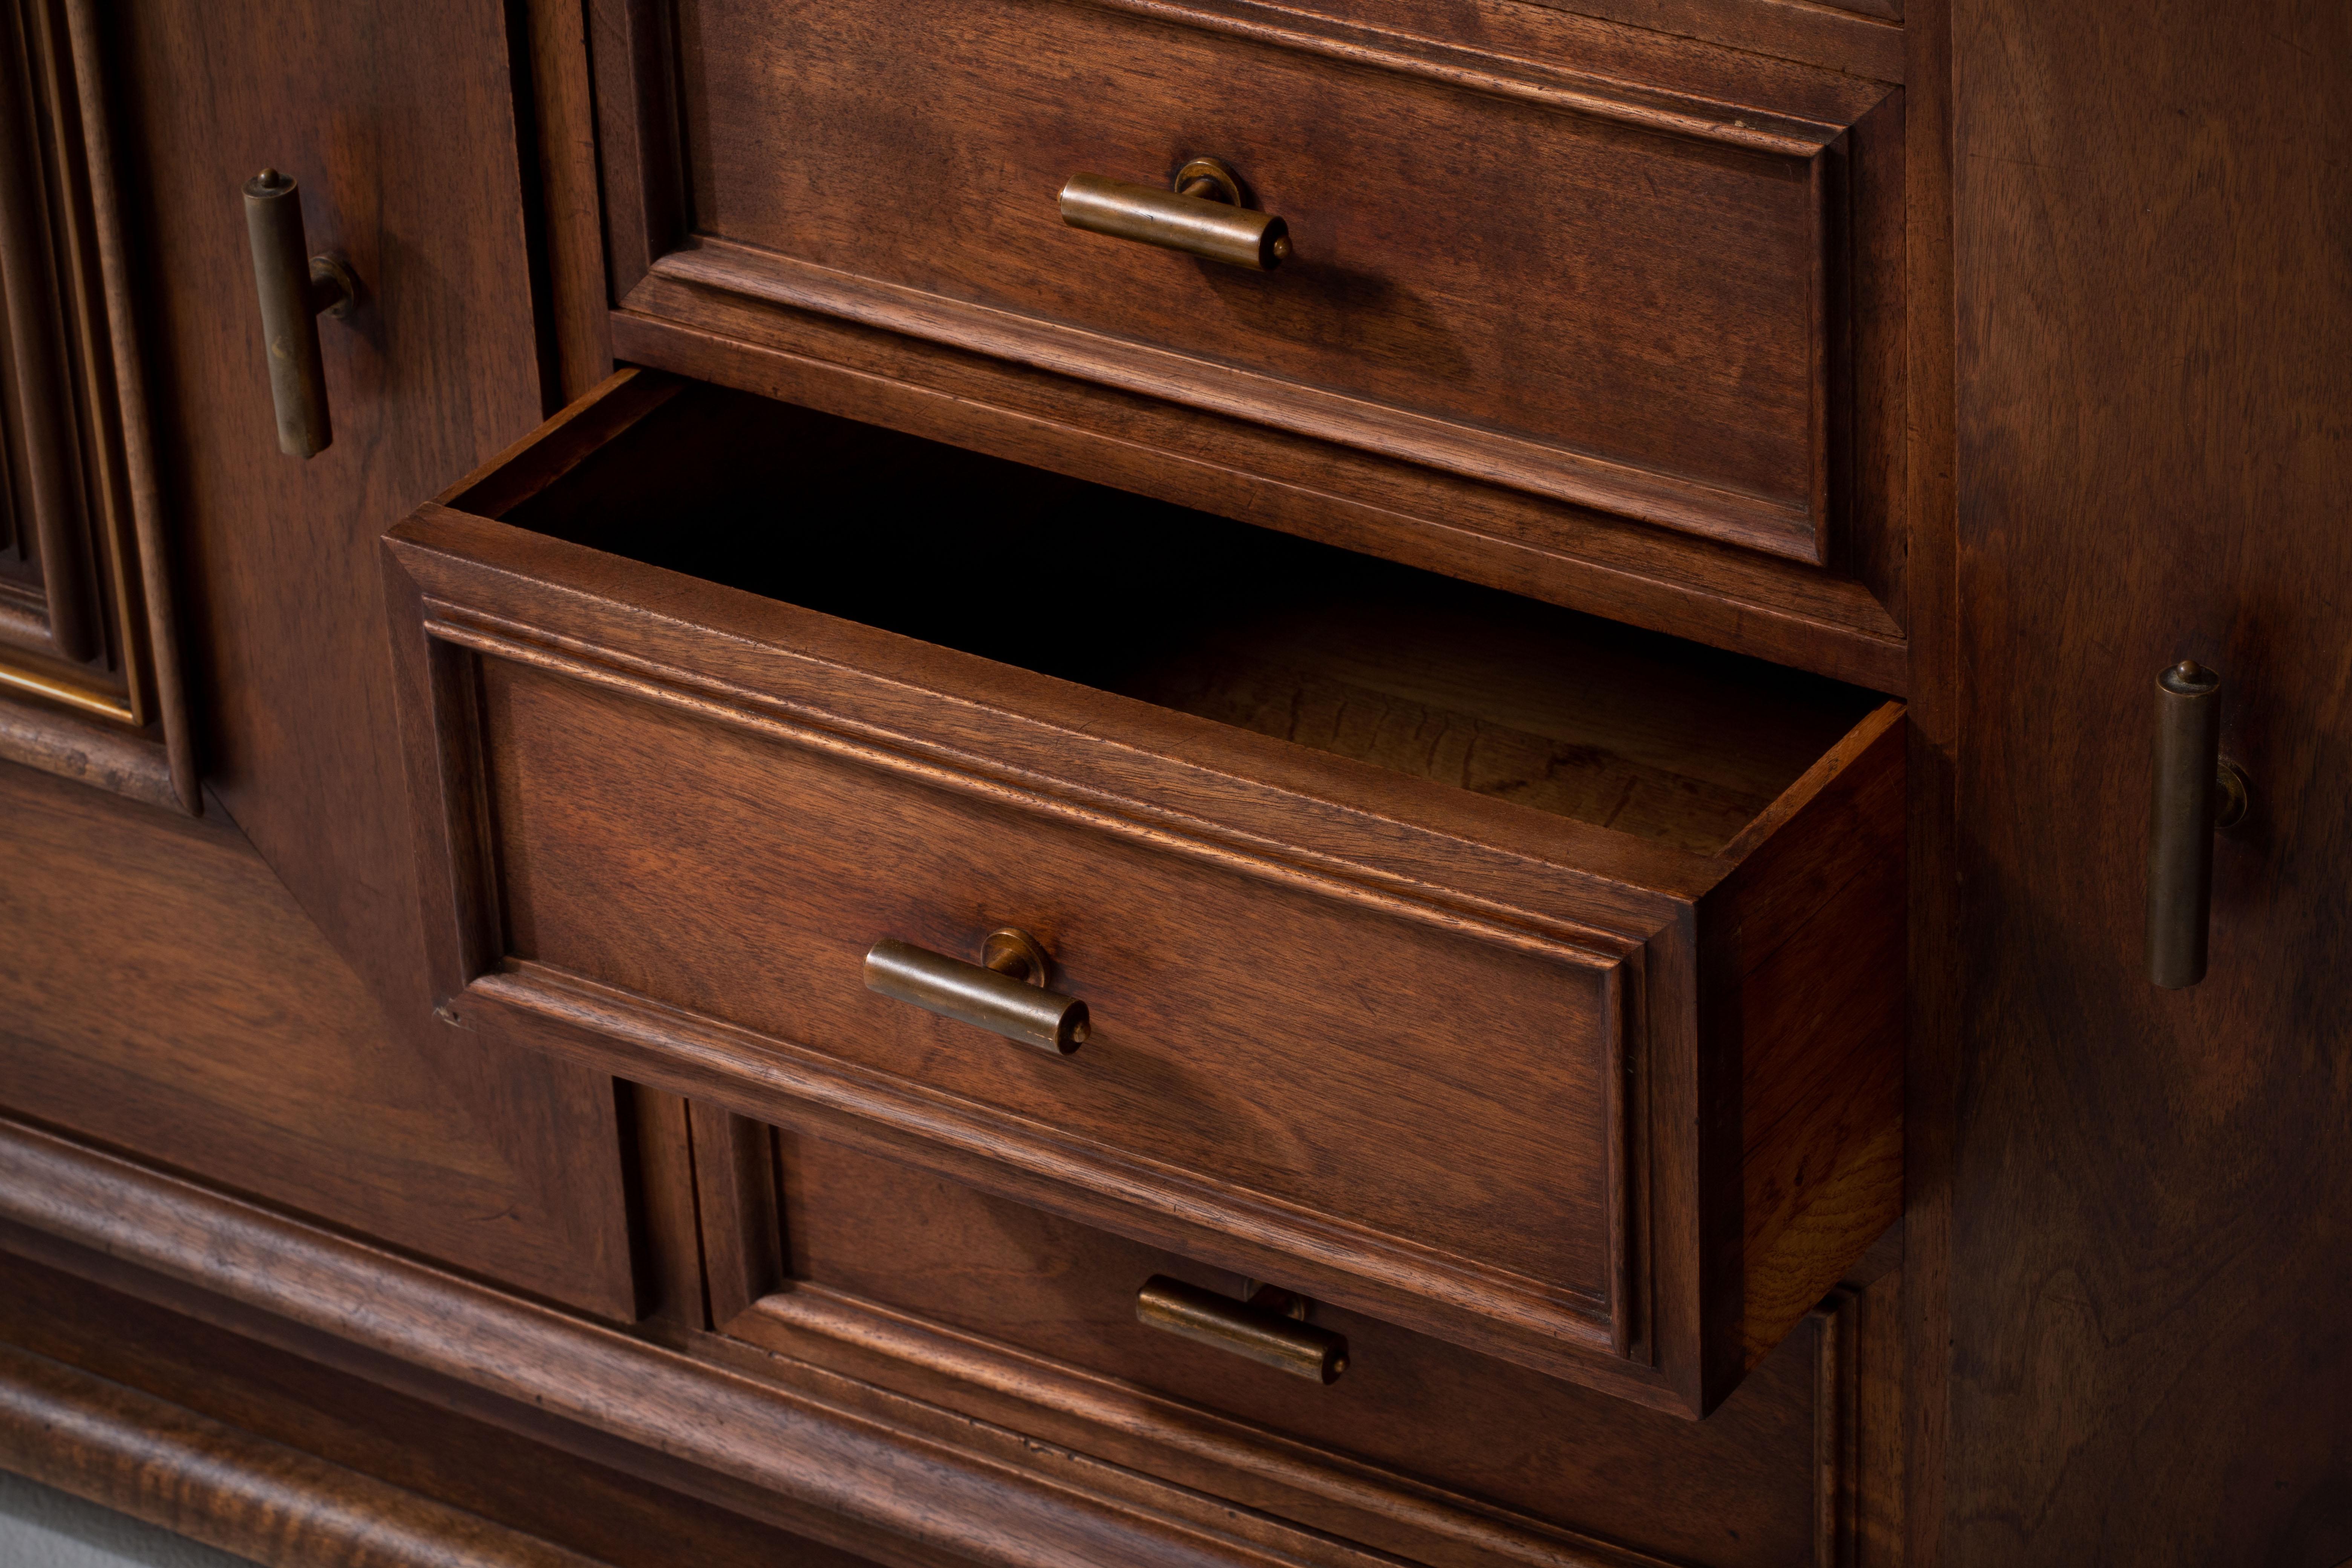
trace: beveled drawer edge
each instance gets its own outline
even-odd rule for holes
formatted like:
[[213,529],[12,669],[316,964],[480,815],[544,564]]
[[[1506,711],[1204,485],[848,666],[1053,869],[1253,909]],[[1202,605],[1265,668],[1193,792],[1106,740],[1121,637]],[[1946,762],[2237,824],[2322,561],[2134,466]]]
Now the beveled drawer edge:
[[[1330,872],[1445,908],[1481,911],[1614,961],[1721,884],[1730,862],[1358,762],[580,547],[429,505],[386,535],[387,566],[414,586],[421,632],[441,647],[497,644],[497,654],[647,695],[669,691],[680,707],[730,723],[775,723],[814,735],[838,735],[982,773],[1038,795],[1098,804],[1109,816],[1163,826],[1173,834]],[[1153,798],[1176,786],[1225,795],[1233,814],[1278,809],[1289,831],[1367,833],[1388,847],[1384,864],[1320,847],[1265,850],[1265,837]],[[979,758],[907,727],[936,728],[943,715],[987,728],[991,756]],[[1496,878],[1544,889],[1545,906],[1511,901],[1485,885]],[[1205,744],[1247,773],[1193,761]],[[1570,919],[1549,905],[1570,898],[1592,914]],[[675,609],[680,589],[692,591],[691,616]]]
[[717,1352],[776,1375],[779,1358],[881,1380],[889,1365],[910,1367],[984,1396],[962,1413],[1068,1441],[1109,1447],[1124,1435],[1191,1460],[1197,1468],[1170,1469],[1161,1479],[1216,1493],[1217,1472],[1268,1479],[1305,1495],[1409,1523],[1415,1529],[1535,1568],[1622,1568],[1663,1563],[1652,1555],[1423,1481],[1394,1469],[1274,1431],[1125,1380],[828,1287],[795,1283],[759,1300],[715,1329]]
[[[1897,695],[1908,689],[1908,646],[1901,628],[1865,588],[1788,558],[1738,551],[1678,531],[1624,529],[1621,520],[1260,426],[1239,426],[1205,413],[820,315],[769,310],[746,299],[648,274],[630,307],[608,316],[619,353],[639,363],[1191,506],[1248,503],[1228,514],[1328,542]],[[1275,479],[1258,470],[1295,468],[1311,451],[1314,477]],[[724,301],[726,320],[693,324],[693,310]]]
[[[1816,566],[1825,559],[1825,498],[1818,492],[1800,503],[1749,494],[1519,435],[1493,431],[1056,322],[850,274],[712,237],[694,234],[657,259],[621,308],[636,310],[650,302],[648,286],[665,279],[924,339],[1294,434],[1419,463],[1446,473]],[[1808,327],[1816,389],[1823,380],[1828,335],[1816,289]],[[1807,421],[1816,469],[1822,460],[1829,413],[1817,391]],[[1818,225],[1822,182],[1815,169],[1813,203]]]
[[429,598],[425,632],[437,641],[688,714],[796,748],[817,752],[957,794],[975,796],[1128,842],[1555,962],[1606,973],[1638,951],[1640,938],[1450,890],[1442,898],[1424,886],[1366,864],[1291,849],[1284,854],[1237,831],[1063,780],[1011,773],[982,757],[929,743],[814,706],[806,707],[613,654],[543,641],[511,625],[492,629],[488,618]]
[[[1616,1304],[1377,1232],[1252,1190],[1218,1185],[1136,1155],[1071,1139],[1005,1110],[976,1104],[788,1042],[542,964],[509,959],[448,998],[443,1021],[462,1028],[501,1023],[493,1032],[580,1058],[639,1082],[768,1122],[808,1128],[835,1141],[1013,1195],[1021,1202],[1246,1273],[1272,1266],[1328,1299],[1456,1342],[1468,1342],[1447,1308],[1503,1327],[1517,1359],[1688,1415],[1654,1370],[1617,1352]],[[1208,1215],[1243,1216],[1245,1225],[1214,1223]]]

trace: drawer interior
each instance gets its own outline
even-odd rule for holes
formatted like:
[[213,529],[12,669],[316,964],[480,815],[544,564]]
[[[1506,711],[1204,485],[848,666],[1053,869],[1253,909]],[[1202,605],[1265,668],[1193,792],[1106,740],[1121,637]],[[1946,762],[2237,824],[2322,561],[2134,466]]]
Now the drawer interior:
[[1717,854],[1880,700],[1862,689],[1251,525],[922,438],[715,386],[689,385],[503,515],[509,523],[936,644],[1709,856]]

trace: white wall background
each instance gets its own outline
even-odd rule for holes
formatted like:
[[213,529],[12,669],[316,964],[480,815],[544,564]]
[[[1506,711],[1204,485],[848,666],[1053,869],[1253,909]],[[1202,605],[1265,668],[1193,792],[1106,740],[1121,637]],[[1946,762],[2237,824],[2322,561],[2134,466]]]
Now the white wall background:
[[5,1471],[0,1471],[0,1568],[253,1568],[249,1563]]

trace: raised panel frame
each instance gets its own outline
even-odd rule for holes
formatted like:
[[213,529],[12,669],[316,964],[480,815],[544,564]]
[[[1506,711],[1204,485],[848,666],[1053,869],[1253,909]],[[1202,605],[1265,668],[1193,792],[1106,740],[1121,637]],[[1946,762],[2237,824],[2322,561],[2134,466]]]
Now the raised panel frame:
[[202,806],[181,673],[158,481],[132,300],[133,281],[105,88],[101,25],[90,0],[12,0],[0,13],[0,71],[7,75],[8,134],[0,141],[0,498],[8,515],[0,551],[0,755],[194,814]]
[[[1777,59],[1697,41],[1723,26],[1680,37],[1507,0],[1477,0],[1475,29],[1402,0],[1335,0],[1315,16],[1239,0],[1173,7],[1120,0],[1118,7],[1244,36],[1282,34],[1282,47],[1543,102],[1718,147],[1787,156],[1811,171],[1823,218],[1817,295],[1815,485],[1801,522],[1699,513],[1676,476],[1605,463],[1570,483],[1537,474],[1551,458],[1493,432],[1374,407],[1247,373],[835,271],[695,231],[684,179],[673,21],[666,0],[629,0],[591,16],[595,116],[574,110],[561,132],[594,144],[605,268],[573,270],[567,296],[603,283],[612,350],[624,360],[714,380],[1232,515],[1901,694],[1907,681],[1901,421],[1903,105],[1898,60],[1878,45],[1900,29],[1853,17],[1870,47],[1800,47]],[[1474,47],[1447,30],[1488,34]]]
[[[791,1179],[780,1131],[704,1101],[678,1102],[664,1142],[692,1176],[690,1203],[665,1221],[701,1264],[701,1294],[673,1323],[716,1355],[758,1373],[805,1363],[899,1388],[980,1421],[1000,1424],[1257,1508],[1289,1509],[1412,1562],[1465,1561],[1619,1568],[1660,1561],[1587,1524],[1531,1515],[1209,1407],[793,1275],[784,1184]],[[1890,1233],[1810,1308],[1776,1356],[1801,1361],[1810,1424],[1807,1568],[1864,1568],[1900,1561],[1900,1231]]]

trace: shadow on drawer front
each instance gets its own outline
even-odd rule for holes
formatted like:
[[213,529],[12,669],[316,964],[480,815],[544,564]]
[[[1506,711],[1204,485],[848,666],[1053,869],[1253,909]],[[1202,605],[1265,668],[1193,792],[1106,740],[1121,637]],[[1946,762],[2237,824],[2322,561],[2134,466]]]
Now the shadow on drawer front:
[[[1901,709],[1851,689],[884,430],[712,388],[625,373],[394,533],[394,601],[424,839],[444,889],[431,913],[446,1014],[604,1062],[639,1079],[879,1152],[1351,1310],[1692,1415],[1719,1401],[1892,1219],[1899,1195]],[[1070,1054],[1026,1049],[978,1026],[1049,993]]]

